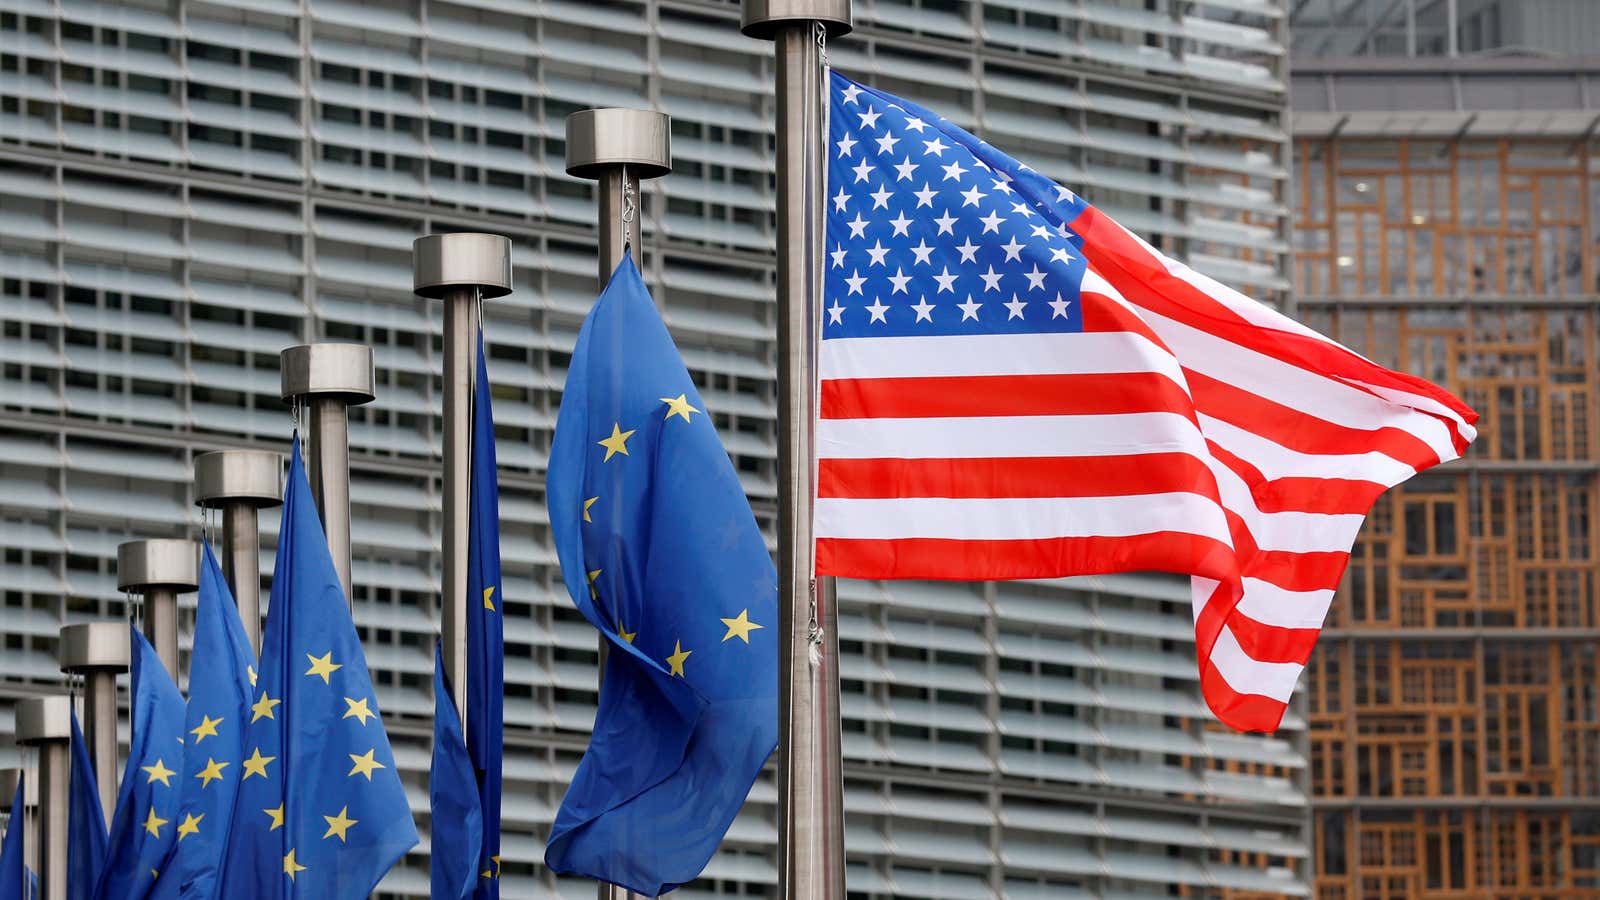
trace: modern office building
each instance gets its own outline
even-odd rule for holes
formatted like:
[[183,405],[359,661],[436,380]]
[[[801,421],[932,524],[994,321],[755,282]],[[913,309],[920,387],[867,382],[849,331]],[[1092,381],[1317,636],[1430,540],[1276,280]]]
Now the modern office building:
[[[137,612],[115,588],[114,547],[129,537],[198,535],[191,477],[195,453],[228,446],[286,449],[293,422],[278,396],[278,351],[309,340],[360,341],[376,348],[378,399],[351,412],[355,608],[398,756],[423,826],[439,557],[441,311],[410,293],[411,239],[437,230],[493,230],[514,239],[517,291],[484,312],[499,436],[508,669],[504,897],[593,896],[593,886],[542,869],[543,837],[583,747],[595,700],[596,639],[563,595],[544,512],[544,464],[575,330],[595,293],[592,189],[562,174],[564,117],[592,105],[652,106],[674,116],[675,173],[644,190],[645,270],[765,526],[775,509],[772,48],[738,35],[736,3],[704,0],[0,0],[0,636],[0,736],[9,732],[11,699],[60,688],[53,652],[61,623]],[[860,898],[1272,897],[1310,893],[1305,719],[1294,714],[1274,739],[1234,735],[1215,727],[1199,698],[1187,587],[1177,578],[1127,575],[1062,583],[840,585],[850,888]],[[1091,198],[1173,254],[1268,301],[1288,298],[1287,9],[1276,0],[856,0],[858,32],[828,48],[834,66],[944,111]],[[774,891],[775,789],[767,777],[703,878],[682,895],[769,896]],[[385,897],[426,894],[426,844],[384,883]],[[277,521],[263,516],[269,551]]]
[[1600,896],[1600,634],[1597,617],[1600,415],[1594,386],[1600,376],[1600,185],[1595,136],[1600,117],[1600,65],[1592,55],[1600,29],[1600,5],[1562,0],[1330,3],[1314,0],[1294,10],[1292,100],[1296,182],[1296,290],[1300,318],[1373,358],[1447,385],[1482,413],[1481,436],[1467,456],[1378,500],[1309,671],[1318,895],[1322,898],[1547,898]]

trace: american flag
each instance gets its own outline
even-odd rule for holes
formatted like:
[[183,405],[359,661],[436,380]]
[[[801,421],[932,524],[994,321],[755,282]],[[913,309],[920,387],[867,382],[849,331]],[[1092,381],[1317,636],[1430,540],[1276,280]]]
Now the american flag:
[[1382,491],[1435,464],[1458,457],[1475,435],[1476,413],[1449,393],[1421,379],[1388,370],[1155,250],[1074,194],[925,109],[833,74],[831,101],[816,525],[819,574],[871,579],[1015,579],[1159,569],[1191,576],[1201,687],[1215,715],[1239,730],[1274,731],[1310,653],[1366,512]]

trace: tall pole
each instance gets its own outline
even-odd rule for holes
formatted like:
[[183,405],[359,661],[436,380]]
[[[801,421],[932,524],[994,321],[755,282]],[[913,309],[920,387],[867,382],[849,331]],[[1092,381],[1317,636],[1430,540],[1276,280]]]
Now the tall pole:
[[17,743],[36,747],[39,794],[38,813],[39,864],[36,871],[40,880],[39,900],[66,900],[67,888],[69,780],[70,776],[71,698],[64,694],[23,699],[15,706],[16,738]]
[[194,541],[181,539],[150,539],[126,542],[118,546],[118,589],[144,594],[144,632],[175,683],[179,677],[177,610],[177,594],[194,591],[198,583],[198,547]]
[[[670,119],[666,114],[647,110],[616,108],[603,108],[575,112],[566,120],[566,166],[568,174],[597,181],[598,230],[598,282],[602,290],[631,246],[636,262],[641,251],[640,179],[661,177],[671,172]],[[620,886],[600,881],[598,888],[598,900],[632,900],[640,895]],[[598,682],[603,679],[609,646],[603,637],[598,641],[600,662]]]
[[841,752],[837,629],[831,584],[821,584],[816,576],[813,524],[815,477],[813,424],[817,408],[817,362],[820,325],[825,180],[827,87],[823,70],[823,35],[838,37],[851,31],[851,0],[743,0],[741,27],[744,35],[775,42],[777,126],[777,248],[779,468],[778,512],[780,651],[779,835],[779,895],[787,900],[841,900],[845,897]]
[[280,353],[281,397],[287,402],[302,401],[307,409],[308,429],[307,474],[331,554],[347,603],[352,604],[349,472],[348,406],[366,404],[374,399],[373,355],[370,346],[341,343],[318,343],[287,348]]
[[58,659],[62,671],[82,675],[85,680],[84,702],[85,706],[84,735],[104,815],[108,823],[112,818],[118,793],[117,714],[116,675],[129,670],[130,650],[127,626],[119,622],[94,622],[64,626],[60,632]]
[[281,504],[283,459],[280,454],[267,451],[227,450],[199,454],[194,461],[196,504],[204,508],[220,509],[222,514],[222,564],[225,578],[234,597],[244,629],[255,652],[259,655],[261,639],[259,509]]
[[510,239],[499,235],[475,233],[450,233],[425,236],[414,240],[413,259],[414,293],[444,302],[444,504],[442,637],[444,666],[458,713],[466,727],[467,653],[467,571],[468,567],[473,379],[476,367],[476,332],[483,300],[505,296],[512,291]]

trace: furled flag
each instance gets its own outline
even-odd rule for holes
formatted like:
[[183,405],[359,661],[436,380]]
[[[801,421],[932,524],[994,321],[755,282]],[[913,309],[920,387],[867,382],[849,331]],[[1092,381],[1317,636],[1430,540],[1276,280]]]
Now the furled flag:
[[367,896],[418,837],[377,705],[363,652],[312,498],[296,435],[292,445],[260,671],[245,737],[246,755],[241,767],[261,774],[241,780],[219,882],[219,896],[235,900],[297,899],[344,900]]
[[1162,254],[1075,195],[931,112],[834,74],[830,117],[827,240],[816,522],[819,574],[861,578],[1010,579],[1160,569],[1191,575],[1201,688],[1217,717],[1240,730],[1274,731],[1309,654],[1365,513],[1382,490],[1464,451],[1477,414],[1447,392],[1414,376],[1392,372]]
[[69,900],[91,900],[104,866],[108,841],[108,832],[93,766],[75,712],[71,724],[71,773],[69,791],[67,882],[66,895]]
[[503,595],[500,560],[497,466],[490,386],[480,329],[478,338],[469,498],[468,595],[467,623],[468,657],[466,732],[468,750],[475,770],[480,800],[482,846],[478,858],[475,900],[496,900],[499,896],[500,858],[500,821],[502,782],[504,665]]
[[[268,761],[258,754],[247,756],[244,751],[245,734],[253,693],[255,655],[218,561],[207,542],[202,551],[193,651],[191,655],[183,785],[180,795],[176,864],[161,884],[173,883],[184,900],[211,900],[215,896],[218,868],[223,856],[237,794],[243,782],[265,778]],[[213,765],[221,766],[224,778],[207,780],[202,774]]]
[[592,738],[555,819],[545,857],[549,866],[656,896],[699,876],[725,834],[777,740],[776,573],[735,470],[630,255],[625,257],[580,329],[568,373],[551,454],[547,491],[552,530],[569,595],[610,646]]
[[[175,780],[183,768],[184,747],[182,730],[185,707],[182,695],[144,635],[130,623],[132,697],[130,750],[121,780],[102,872],[95,891],[96,900],[141,900],[150,893],[160,872],[168,867],[177,838],[177,821],[181,783]],[[222,765],[207,771],[206,778],[224,778]]]
[[471,896],[481,878],[478,865],[483,837],[483,820],[477,782],[455,705],[445,675],[441,647],[436,643],[434,686],[435,701],[433,746],[429,785],[430,805],[430,899],[435,900],[462,900]]
[[24,828],[25,779],[19,776],[16,790],[11,801],[8,823],[3,840],[0,844],[0,900],[29,900],[31,873],[25,867]]

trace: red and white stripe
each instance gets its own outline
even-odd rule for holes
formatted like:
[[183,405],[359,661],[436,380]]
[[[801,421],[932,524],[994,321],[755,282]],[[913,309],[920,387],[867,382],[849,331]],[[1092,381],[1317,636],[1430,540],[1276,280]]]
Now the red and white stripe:
[[1091,207],[1068,224],[1082,237],[1089,270],[1080,288],[1084,333],[832,339],[822,342],[816,525],[819,573],[861,578],[1009,579],[1149,569],[1191,574],[1202,689],[1217,717],[1240,730],[1275,730],[1315,640],[1363,519],[1380,492],[1431,466],[1458,456],[1475,435],[1476,414],[1449,393],[1423,380],[1387,369],[1159,253]]

